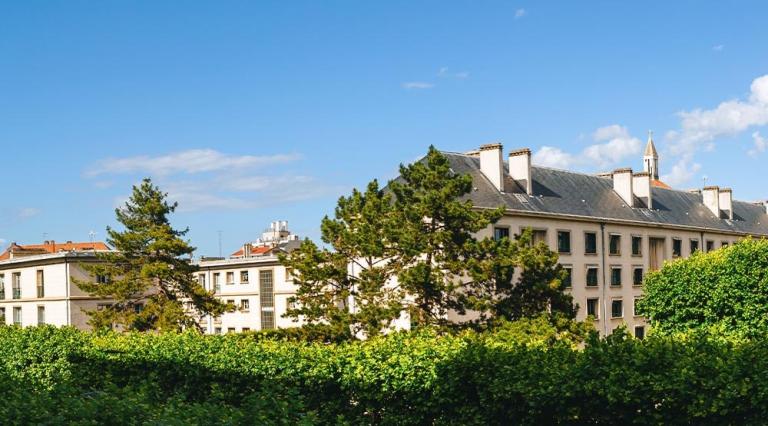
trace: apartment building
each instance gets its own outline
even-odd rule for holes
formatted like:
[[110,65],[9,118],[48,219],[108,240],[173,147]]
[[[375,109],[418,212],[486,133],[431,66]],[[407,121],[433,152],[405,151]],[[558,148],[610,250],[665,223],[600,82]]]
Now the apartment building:
[[768,235],[768,216],[765,203],[734,201],[731,188],[708,186],[700,190],[674,190],[659,180],[659,158],[650,136],[643,159],[643,171],[635,173],[631,168],[621,168],[609,173],[594,175],[531,165],[531,150],[523,149],[510,152],[504,162],[502,144],[485,144],[477,151],[466,153],[444,152],[454,172],[472,175],[474,188],[467,196],[479,208],[505,207],[506,213],[496,224],[480,232],[478,236],[511,237],[530,227],[535,242],[544,242],[559,254],[559,261],[569,273],[567,287],[579,307],[577,319],[582,320],[589,316],[596,318],[596,326],[602,334],[607,334],[623,323],[640,338],[647,332],[646,320],[635,312],[636,301],[643,296],[642,282],[646,273],[661,267],[664,262],[686,257],[698,250],[709,251],[725,246],[747,236],[763,237]]
[[0,323],[24,326],[47,324],[62,326],[67,325],[89,330],[87,314],[83,311],[97,309],[100,303],[109,302],[92,297],[81,291],[73,281],[73,278],[83,280],[93,279],[81,266],[85,263],[96,262],[96,253],[110,250],[108,246],[101,242],[79,243],[75,242],[57,243],[53,241],[47,241],[38,245],[20,245],[13,242],[0,256]]
[[272,222],[257,241],[247,243],[227,258],[202,258],[199,262],[198,281],[208,290],[212,290],[219,299],[233,304],[239,309],[216,318],[209,316],[201,318],[201,325],[207,334],[218,334],[297,326],[301,324],[283,316],[288,307],[288,298],[295,294],[295,287],[288,270],[278,262],[278,254],[288,252],[299,246],[300,242],[298,237],[289,231],[287,221]]

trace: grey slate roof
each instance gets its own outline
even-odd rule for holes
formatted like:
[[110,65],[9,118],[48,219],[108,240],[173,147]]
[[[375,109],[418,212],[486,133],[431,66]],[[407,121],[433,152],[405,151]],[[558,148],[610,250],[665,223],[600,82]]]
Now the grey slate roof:
[[621,221],[644,222],[648,224],[694,227],[705,230],[768,236],[768,217],[762,205],[733,200],[734,220],[718,218],[702,203],[702,194],[652,187],[652,209],[628,207],[614,190],[611,178],[536,166],[532,166],[533,196],[527,195],[523,187],[508,176],[508,164],[504,164],[506,180],[504,193],[499,192],[481,172],[479,157],[449,152],[442,152],[448,159],[454,172],[468,174],[473,177],[474,191],[467,196],[475,206],[493,208],[503,206],[509,211],[530,214],[534,213],[577,216],[608,221]]

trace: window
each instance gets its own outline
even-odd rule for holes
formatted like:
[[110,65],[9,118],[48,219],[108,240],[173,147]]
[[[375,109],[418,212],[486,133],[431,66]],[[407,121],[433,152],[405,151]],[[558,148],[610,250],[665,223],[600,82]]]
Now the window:
[[634,299],[633,312],[633,316],[642,316],[639,314],[638,307],[638,302],[643,298],[639,297],[635,297]]
[[240,283],[243,284],[247,284],[249,281],[249,274],[247,270],[245,271],[240,271]]
[[613,299],[611,305],[611,317],[614,318],[619,318],[623,317],[623,301],[620,299]]
[[272,311],[261,311],[261,330],[269,330],[275,328],[275,313]]
[[570,231],[557,231],[558,251],[560,253],[571,253],[570,238]]
[[612,255],[620,255],[621,253],[621,236],[617,234],[612,234],[610,235],[609,244],[609,254]]
[[205,288],[205,274],[199,274],[198,277],[198,283],[199,283],[201,287]]
[[690,242],[690,253],[692,254],[699,250],[699,241],[696,239],[691,239]]
[[143,303],[137,303],[133,305],[134,312],[137,313],[137,314],[142,312],[144,308],[144,307]]
[[632,255],[635,256],[642,256],[642,237],[640,236],[632,236]]
[[20,299],[21,297],[21,274],[17,272],[18,273],[13,273],[12,278],[12,293],[13,291],[12,298],[15,299]]
[[37,306],[37,324],[40,325],[44,325],[45,323],[45,306]]
[[213,276],[214,292],[218,293],[219,292],[221,291],[220,274],[221,273],[214,273]]
[[682,240],[677,238],[673,238],[672,241],[672,254],[673,258],[680,257],[682,256]]
[[228,329],[227,327],[227,332],[228,334],[233,333],[237,332],[235,331],[237,330],[233,327],[229,327]]
[[586,280],[586,286],[589,287],[594,287],[598,286],[598,268],[594,266],[589,266],[587,267]]
[[721,243],[721,247],[727,247],[729,244],[729,242],[727,241],[722,241]]
[[21,326],[22,322],[22,308],[20,307],[14,307],[13,310],[13,321],[14,325],[16,325]]
[[593,232],[585,232],[584,236],[585,238],[585,246],[584,250],[585,254],[597,254],[597,234]]
[[707,240],[706,243],[706,252],[710,252],[710,251],[714,250],[714,241],[712,240]]
[[611,286],[621,286],[622,284],[622,271],[621,267],[611,267]]
[[228,304],[235,306],[235,300],[233,299],[229,299],[225,302]]
[[227,272],[226,275],[226,283],[227,285],[231,285],[234,284],[235,281],[234,276],[234,272]]
[[645,327],[643,326],[635,326],[634,331],[635,335],[635,339],[636,338],[640,340],[644,339],[645,333]]
[[545,230],[533,230],[532,233],[532,244],[537,246],[540,242],[541,243],[547,244],[547,231]]
[[494,238],[497,242],[498,241],[504,238],[509,238],[509,228],[507,227],[494,227]]
[[243,312],[248,312],[249,310],[249,299],[241,299],[240,304],[240,310]]
[[45,297],[44,294],[44,271],[42,270],[37,270],[36,273],[36,282],[37,294],[37,298],[41,298]]
[[102,311],[105,309],[109,308],[112,305],[108,303],[100,303],[98,304],[97,305],[97,311]]
[[214,332],[214,333],[218,335],[222,334],[222,328],[220,327],[215,327]]
[[0,299],[5,299],[5,276],[4,274],[0,274]]
[[589,298],[586,305],[587,309],[587,315],[592,317],[596,319],[599,318],[599,299],[597,298]]
[[242,332],[245,333],[250,331],[250,328],[248,327],[242,327]]
[[563,268],[565,272],[565,276],[562,282],[563,286],[563,288],[571,288],[572,286],[572,267],[570,266],[564,266]]
[[101,284],[107,284],[110,282],[109,277],[110,276],[106,275],[97,274],[96,277],[96,283]]
[[644,272],[642,267],[634,267],[633,272],[633,285],[636,286],[641,286],[643,282],[643,278]]
[[0,324],[5,324],[6,322],[5,311],[5,307],[0,307]]

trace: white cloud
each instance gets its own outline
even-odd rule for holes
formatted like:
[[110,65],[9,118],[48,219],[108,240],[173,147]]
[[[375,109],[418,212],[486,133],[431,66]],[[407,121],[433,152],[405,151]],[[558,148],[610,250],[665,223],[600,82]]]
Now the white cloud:
[[587,147],[577,154],[571,154],[554,147],[544,146],[533,155],[532,161],[538,165],[561,168],[568,168],[575,167],[579,168],[602,169],[618,165],[626,158],[640,153],[642,145],[640,140],[630,135],[626,127],[614,124],[596,129],[592,136],[594,141],[598,142]]
[[683,111],[678,114],[681,119],[681,130],[667,132],[667,138],[672,141],[671,152],[676,155],[685,154],[691,154],[700,148],[706,148],[717,137],[737,134],[751,127],[760,126],[768,124],[768,74],[754,80],[751,85],[749,98],[745,100],[731,100],[723,102],[713,109],[703,109],[699,108],[689,111]]
[[470,73],[467,71],[453,72],[449,72],[449,67],[441,67],[436,75],[439,77],[444,77],[442,78],[452,77],[458,79],[466,79],[470,77]]
[[527,12],[524,8],[520,8],[515,11],[514,17],[515,19],[519,19],[525,16],[526,16]]
[[138,156],[122,158],[110,158],[100,161],[85,172],[86,176],[91,177],[106,174],[147,173],[160,176],[182,173],[190,174],[257,167],[291,162],[297,160],[299,156],[292,154],[281,154],[260,156],[246,155],[239,156],[224,154],[212,149],[196,149],[158,156]]
[[719,52],[723,50],[724,49],[724,45],[722,44],[717,44],[719,45],[714,45],[712,48],[713,51]]
[[434,84],[431,83],[414,81],[415,82],[408,82],[402,83],[402,87],[408,90],[411,90],[415,89],[419,90],[422,89],[429,89],[434,87]]
[[679,186],[688,182],[694,177],[697,172],[701,170],[701,165],[693,162],[690,156],[683,156],[671,169],[670,173],[661,176],[661,180],[669,185],[674,187]]
[[31,218],[40,214],[41,210],[37,208],[31,207],[28,207],[24,208],[18,209],[17,216],[20,219],[26,219]]
[[758,131],[752,132],[753,144],[753,149],[748,151],[749,155],[754,156],[765,151],[768,146],[768,142]]

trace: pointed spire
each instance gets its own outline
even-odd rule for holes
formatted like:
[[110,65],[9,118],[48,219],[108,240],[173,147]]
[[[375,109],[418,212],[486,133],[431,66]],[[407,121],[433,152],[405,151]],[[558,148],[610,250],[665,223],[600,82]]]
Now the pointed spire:
[[653,131],[649,129],[648,135],[648,139],[644,155],[645,157],[649,157],[658,158],[658,156],[653,140]]

